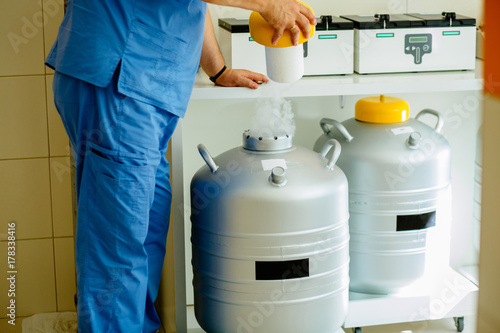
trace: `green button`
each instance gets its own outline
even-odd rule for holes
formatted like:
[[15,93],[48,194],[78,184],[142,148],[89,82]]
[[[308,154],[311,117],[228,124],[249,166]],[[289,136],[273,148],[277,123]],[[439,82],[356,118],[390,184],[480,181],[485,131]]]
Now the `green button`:
[[321,39],[337,39],[337,35],[335,34],[331,34],[329,35],[318,35],[318,38]]
[[460,31],[443,31],[442,35],[443,34],[445,36],[456,35],[460,35]]
[[376,36],[378,38],[385,38],[394,37],[394,33],[377,33]]

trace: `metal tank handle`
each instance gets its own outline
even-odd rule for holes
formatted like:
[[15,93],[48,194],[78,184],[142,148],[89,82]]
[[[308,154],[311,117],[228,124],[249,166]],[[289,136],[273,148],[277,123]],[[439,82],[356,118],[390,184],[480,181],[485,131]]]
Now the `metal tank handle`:
[[344,126],[339,122],[335,120],[328,118],[324,118],[320,120],[320,125],[325,134],[328,135],[330,132],[330,128],[326,125],[330,125],[336,128],[345,138],[347,142],[348,142],[352,141],[353,137],[352,136]]
[[218,169],[219,167],[215,162],[212,157],[209,153],[205,146],[203,144],[199,144],[197,147],[200,154],[210,169],[211,169],[212,173],[215,173]]
[[415,119],[418,120],[419,120],[420,117],[425,114],[431,114],[437,117],[437,122],[435,127],[435,131],[439,133],[440,133],[443,127],[444,123],[444,121],[442,115],[438,111],[431,109],[423,109],[416,115]]
[[332,170],[340,155],[341,151],[341,146],[339,142],[337,140],[333,139],[328,139],[330,140],[326,141],[323,147],[320,152],[320,153],[324,158],[328,154],[331,149],[333,149],[332,155],[330,159],[327,164],[327,168],[331,170]]

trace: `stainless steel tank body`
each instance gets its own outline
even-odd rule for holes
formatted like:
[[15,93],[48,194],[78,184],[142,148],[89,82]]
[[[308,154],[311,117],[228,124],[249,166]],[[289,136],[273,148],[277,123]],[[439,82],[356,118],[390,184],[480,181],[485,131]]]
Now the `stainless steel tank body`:
[[[243,146],[229,150],[213,159],[201,144],[199,150],[206,163],[194,176],[191,183],[192,258],[195,314],[200,326],[207,332],[248,333],[253,332],[272,333],[337,332],[345,320],[348,303],[348,267],[349,263],[348,200],[347,180],[341,169],[334,165],[340,153],[340,145],[334,140],[327,140],[320,155],[308,149],[292,145],[292,138],[286,135],[264,138],[255,137],[248,131],[243,136]],[[333,151],[329,159],[324,157],[329,150]]]
[[[427,253],[426,240],[430,229],[450,218],[450,147],[446,139],[440,134],[443,124],[440,113],[427,109],[422,111],[413,119],[391,123],[374,123],[359,121],[353,118],[340,123],[330,119],[321,120],[320,125],[324,132],[315,145],[314,150],[318,151],[325,141],[334,138],[341,142],[342,154],[337,163],[345,173],[349,183],[350,235],[350,290],[356,292],[378,294],[394,293],[422,277],[426,269],[426,259],[433,253]],[[435,115],[437,121],[435,129],[418,120],[425,114]]]

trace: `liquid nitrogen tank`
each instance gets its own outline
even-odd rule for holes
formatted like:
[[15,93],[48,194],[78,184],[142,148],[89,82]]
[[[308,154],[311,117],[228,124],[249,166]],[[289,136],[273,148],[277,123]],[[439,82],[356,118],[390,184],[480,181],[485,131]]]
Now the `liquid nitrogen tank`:
[[[195,314],[200,326],[208,333],[265,333],[274,332],[301,333],[305,332],[326,333],[339,332],[347,314],[349,276],[348,190],[346,176],[335,164],[340,152],[340,144],[334,140],[327,139],[320,154],[292,144],[292,138],[285,134],[272,137],[259,137],[246,130],[243,136],[243,146],[232,149],[213,158],[201,144],[198,148],[206,163],[194,176],[191,183],[192,258]],[[330,149],[332,153],[329,159],[324,157]]]
[[[345,173],[349,183],[350,237],[350,291],[374,294],[394,293],[422,277],[428,266],[426,260],[432,254],[439,258],[439,253],[429,254],[428,237],[434,226],[441,223],[448,226],[450,218],[450,147],[446,139],[440,134],[444,121],[439,113],[428,109],[421,111],[414,120],[409,118],[409,106],[403,99],[382,96],[360,99],[355,106],[355,117],[340,123],[330,119],[322,119],[320,125],[324,133],[316,142],[314,150],[319,151],[326,141],[335,138],[342,143],[342,155],[336,163]],[[433,115],[437,121],[435,129],[418,120],[425,114]]]

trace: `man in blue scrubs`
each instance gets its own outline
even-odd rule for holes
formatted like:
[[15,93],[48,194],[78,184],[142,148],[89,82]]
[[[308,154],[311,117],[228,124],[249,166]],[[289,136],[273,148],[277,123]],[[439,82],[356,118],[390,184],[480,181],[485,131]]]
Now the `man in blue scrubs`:
[[[78,219],[76,239],[76,258],[78,297],[78,332],[155,332],[161,325],[153,304],[158,292],[170,212],[171,194],[168,163],[165,157],[168,142],[180,117],[184,116],[199,64],[217,85],[257,88],[257,82],[268,81],[263,75],[243,70],[224,68],[224,61],[217,46],[205,3],[199,0],[70,0],[56,41],[46,61],[47,65],[55,69],[54,82],[54,100],[70,139],[77,168],[76,174],[78,209]],[[306,7],[293,0],[204,0],[212,3],[259,11],[275,30],[273,42],[277,41],[286,29],[290,29],[293,43],[297,44],[299,29],[308,36],[310,24],[315,24],[314,16]]]

